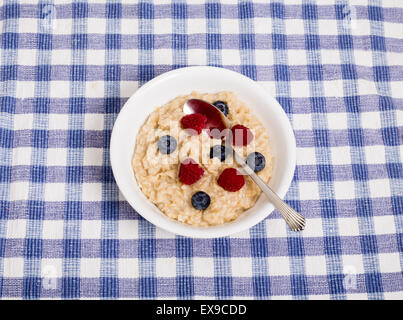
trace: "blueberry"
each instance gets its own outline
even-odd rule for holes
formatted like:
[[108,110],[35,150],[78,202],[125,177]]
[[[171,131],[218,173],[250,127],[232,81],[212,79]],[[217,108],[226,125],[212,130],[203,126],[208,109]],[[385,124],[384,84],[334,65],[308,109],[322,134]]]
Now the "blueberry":
[[159,151],[163,154],[169,154],[173,152],[177,147],[177,142],[175,138],[171,136],[167,135],[159,138],[158,143],[158,147]]
[[223,113],[227,118],[228,115],[228,111],[229,113],[228,107],[226,103],[222,101],[217,101],[212,104]]
[[208,208],[210,204],[210,196],[206,193],[202,191],[197,191],[199,192],[194,193],[191,199],[192,204],[195,209],[200,210],[204,210]]
[[222,163],[224,161],[229,153],[229,152],[225,146],[223,145],[214,145],[210,150],[210,157],[211,159],[215,157],[219,159]]
[[253,169],[255,173],[256,172],[259,172],[264,169],[266,162],[265,163],[265,158],[261,153],[257,152],[253,152],[247,156],[246,161],[247,165]]

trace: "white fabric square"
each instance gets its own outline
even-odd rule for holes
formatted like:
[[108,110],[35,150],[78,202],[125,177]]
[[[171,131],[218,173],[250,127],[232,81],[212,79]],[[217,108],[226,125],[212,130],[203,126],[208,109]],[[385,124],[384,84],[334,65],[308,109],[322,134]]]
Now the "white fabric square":
[[52,33],[55,35],[71,35],[73,31],[72,30],[72,19],[67,19],[60,19],[54,20],[52,26],[51,25]]
[[130,65],[137,64],[138,60],[138,53],[139,53],[138,49],[121,49],[120,52],[120,63],[123,65]]
[[367,164],[384,164],[386,163],[385,154],[385,147],[382,145],[369,145],[371,146],[366,146],[364,147],[365,153],[365,160]]
[[98,278],[100,277],[101,263],[101,259],[97,258],[81,258],[80,261],[81,262],[80,267],[80,276],[83,278]]
[[167,277],[172,278],[176,277],[176,259],[174,258],[156,258],[155,261],[156,271],[156,275],[158,278],[161,277]]
[[317,21],[318,25],[317,34],[320,35],[330,35],[335,36],[333,35],[338,35],[339,31],[338,30],[338,24],[337,26],[338,20],[334,19],[318,19]]
[[[28,103],[23,99],[29,98],[33,98],[35,95],[35,87],[36,85],[34,81],[16,81],[16,96],[19,100],[21,98],[20,103]],[[21,115],[27,115],[25,114],[15,114],[15,117]]]
[[346,130],[348,126],[347,119],[347,114],[343,112],[339,112],[341,113],[327,113],[328,127],[331,130]]
[[[106,23],[107,20],[106,19],[94,18],[90,18],[90,17],[86,19],[87,25],[87,34],[103,34],[103,35],[107,32]],[[122,18],[121,23],[123,23],[123,19]]]
[[84,166],[102,166],[103,162],[103,154],[104,150],[101,148],[84,148],[83,151],[84,154],[83,161]]
[[[339,52],[336,51],[331,49],[322,49],[320,50],[321,56],[321,63],[324,65],[328,64],[329,65],[337,65],[338,68],[341,63],[340,56]],[[300,51],[304,51],[305,53],[305,49]]]
[[36,57],[36,50],[32,49],[18,49],[18,64],[22,65],[23,66],[34,66],[37,64]]
[[265,34],[263,35],[271,34],[272,32],[272,19],[265,17],[256,17],[253,19],[254,23],[254,33],[257,34]]
[[118,225],[119,240],[120,239],[137,239],[138,237],[138,220],[131,219],[133,220],[119,220]]
[[[120,19],[120,30],[121,34],[136,35],[139,33],[138,31],[139,19],[138,21],[137,17],[131,17],[128,19],[124,18]],[[154,22],[156,21],[155,19]]]
[[328,80],[326,81],[322,81],[323,86],[324,96],[329,97],[343,97],[345,93],[344,92],[343,80]]
[[271,50],[261,50],[257,49],[254,51],[255,55],[255,64],[258,65],[266,66],[270,66],[274,64],[274,60],[273,51]]
[[403,300],[403,293],[400,291],[396,292],[385,292],[383,293],[385,301],[386,300]]
[[397,52],[385,52],[386,56],[386,60],[387,60],[389,65],[400,65],[401,61],[403,61],[403,53]]
[[87,63],[87,65],[95,65],[104,66],[107,62],[105,58],[105,50],[95,50],[91,49],[86,51],[87,55],[86,59]]
[[15,131],[20,130],[27,130],[32,129],[33,125],[33,114],[31,113],[27,113],[25,114],[15,114],[14,117],[14,129]]
[[357,255],[342,255],[343,267],[343,271],[345,274],[349,274],[353,275],[358,274],[362,274],[365,272],[364,269],[363,256],[359,254],[355,254]]
[[300,199],[303,200],[318,200],[319,198],[319,193],[318,182],[316,181],[300,181],[299,184],[299,191]]
[[284,19],[285,27],[285,33],[288,35],[293,35],[297,34],[298,35],[302,35],[305,33],[304,22],[302,19]]
[[86,113],[84,117],[84,130],[103,130],[104,128],[104,119],[105,115],[102,113]]
[[[375,95],[377,94],[377,90],[376,85],[373,81],[369,81],[364,79],[358,79],[357,82],[358,90],[360,95]],[[362,108],[362,103],[361,106]]]
[[309,113],[305,113],[303,114],[295,114],[292,116],[293,122],[292,120],[292,125],[295,131],[296,130],[312,130],[312,115]]
[[220,33],[225,34],[239,34],[239,24],[238,20],[230,19],[226,19],[222,18],[222,19],[217,20],[219,25],[220,25]]
[[[186,29],[187,34],[196,34],[205,33],[207,29],[207,27],[206,23],[207,23],[206,19],[202,19],[197,18],[193,19],[188,19],[187,22],[187,31]],[[223,24],[221,20],[221,30]],[[223,32],[223,30],[220,31]]]
[[276,82],[274,81],[259,81],[258,83],[266,90],[267,90],[268,93],[273,96],[276,96]]
[[63,259],[62,259],[45,258],[41,259],[41,275],[43,279],[42,281],[42,285],[44,288],[48,287],[48,289],[56,289],[58,288],[53,286],[56,285],[57,287],[57,278],[61,278],[63,274]]
[[169,49],[154,49],[153,52],[153,64],[156,65],[171,65],[173,62],[173,51],[175,50]]
[[82,186],[82,200],[85,201],[102,201],[102,184],[100,183],[83,183]]
[[53,113],[49,114],[48,122],[48,126],[49,130],[68,130],[69,128],[69,115],[67,114],[58,114]]
[[[155,230],[155,238],[158,239],[175,239],[176,235],[172,233],[158,227],[156,227]],[[137,236],[138,238],[137,233],[136,233],[132,235]]]
[[374,129],[378,129],[382,128],[381,120],[379,112],[362,112],[361,115],[361,124],[363,128]]
[[66,184],[64,183],[46,183],[45,186],[45,201],[65,201],[66,197]]
[[86,88],[85,87],[86,97],[89,98],[104,98],[105,94],[105,81],[86,81],[83,85],[85,84]]
[[252,273],[253,275],[252,268],[252,262],[250,258],[240,258],[236,257],[238,258],[231,258],[231,271],[232,277],[249,277]]
[[[314,295],[309,295],[309,300],[330,300],[330,295],[328,294],[312,294]],[[291,300],[294,298],[292,297],[289,298],[289,299],[286,300]]]
[[207,55],[206,50],[198,49],[189,49],[187,52],[188,64],[191,65],[205,65],[207,61]]
[[287,49],[288,59],[288,65],[306,65],[307,63],[307,59],[306,50],[292,49],[288,50]]
[[208,258],[194,257],[193,260],[193,268],[194,272],[193,273],[195,277],[214,277],[214,260],[209,257]]
[[305,266],[306,274],[315,276],[320,275],[326,275],[327,273],[326,264],[326,260],[325,256],[321,255],[317,255],[319,256],[305,256]]
[[139,86],[139,82],[137,81],[121,81],[120,84],[120,94],[121,98],[128,98],[135,93]]
[[322,219],[320,218],[308,218],[306,222],[306,226],[304,230],[302,232],[303,237],[323,237],[323,232]]
[[161,18],[159,19],[154,19],[150,21],[152,21],[154,26],[153,33],[156,34],[170,34],[173,32],[172,19],[168,18]]
[[12,165],[14,166],[29,165],[31,164],[31,160],[32,148],[28,147],[20,147],[18,148],[14,148],[13,151],[13,158]]
[[269,275],[272,276],[285,276],[290,275],[290,258],[287,256],[270,256],[272,257],[268,257],[268,267]]
[[12,257],[5,257],[4,260],[3,270],[2,274],[4,278],[22,278],[24,275],[24,258]]
[[26,236],[26,228],[27,220],[23,219],[8,219],[7,222],[7,229],[6,238],[10,239],[14,239],[18,238],[18,239],[27,237]]
[[29,182],[27,181],[16,181],[10,183],[10,201],[23,200],[28,200],[29,190]]
[[384,216],[374,216],[373,219],[374,226],[375,232],[376,235],[391,234],[395,234],[396,232],[396,227],[395,220],[394,216],[390,215],[386,215]]
[[403,81],[391,81],[389,83],[391,90],[391,95],[392,97],[402,99],[403,97],[403,89],[402,91],[403,85]]
[[356,217],[341,217],[337,219],[338,225],[338,234],[341,236],[356,236],[360,235],[358,220]]
[[[50,51],[52,52],[51,57],[51,61],[52,65],[67,65],[67,66],[71,65],[72,61],[71,50],[57,49]],[[88,60],[89,63],[92,63],[90,62],[92,61]]]
[[306,147],[302,148],[297,147],[297,160],[296,160],[298,165],[312,165],[316,164],[316,157],[315,148],[310,147]]
[[101,220],[82,220],[81,223],[81,238],[84,239],[101,239],[102,225],[102,224]]
[[[349,300],[368,300],[368,294],[366,293],[348,293],[349,289],[347,289],[346,295],[346,299]],[[351,288],[354,290],[355,290],[355,288]]]
[[67,149],[63,148],[48,148],[47,151],[47,166],[66,166],[67,162]]
[[346,165],[351,164],[350,146],[340,146],[338,147],[331,147],[330,150],[331,156],[331,160],[333,165]]
[[310,97],[311,93],[310,92],[310,88],[309,81],[304,80],[300,80],[298,81],[290,81],[289,83],[290,87],[291,95],[293,98],[306,98]]
[[390,183],[388,179],[375,179],[373,180],[369,180],[368,182],[371,196],[372,200],[374,198],[378,198],[382,197],[387,198],[391,196],[390,185]]
[[64,221],[62,220],[43,220],[42,234],[42,238],[45,239],[63,239],[64,235]]
[[[356,59],[355,60],[355,64],[359,66],[373,67],[373,62],[372,51],[370,50],[354,50],[354,55]],[[370,82],[373,86],[375,83],[371,81]],[[359,79],[361,81],[365,79]]]
[[355,197],[355,190],[354,181],[350,180],[346,180],[348,181],[334,181],[335,197],[337,199],[354,199]]
[[238,50],[227,49],[223,49],[221,52],[222,62],[223,65],[237,65],[237,66],[241,64],[241,60],[240,53]]
[[[20,17],[18,25],[18,31],[20,34],[29,33],[37,33],[38,31],[38,23],[39,23],[43,22],[39,19],[37,18],[30,18],[24,17],[22,20]],[[31,3],[32,5],[32,0]]]
[[[351,31],[352,35],[356,36],[360,35],[361,36],[367,36],[371,35],[371,28],[370,21],[366,19],[356,19],[353,15],[354,19],[351,19],[350,24],[348,20],[346,20],[346,28],[347,30],[351,29]],[[354,9],[356,7],[354,6],[350,6],[350,8]],[[366,7],[369,4],[365,4]],[[353,13],[355,14],[354,10]],[[354,5],[356,5],[355,2]]]
[[118,261],[118,277],[121,278],[138,278],[139,276],[139,272],[138,259],[136,258],[119,258]]

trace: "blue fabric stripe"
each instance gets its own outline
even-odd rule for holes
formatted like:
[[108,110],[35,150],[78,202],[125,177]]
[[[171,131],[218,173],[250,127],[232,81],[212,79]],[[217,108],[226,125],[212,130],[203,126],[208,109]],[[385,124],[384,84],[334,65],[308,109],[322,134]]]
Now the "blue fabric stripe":
[[[157,297],[157,284],[155,259],[156,255],[155,236],[155,226],[150,223],[143,218],[139,218],[139,230],[138,234],[139,240],[138,248],[139,268],[139,297],[143,299],[151,299]],[[153,55],[152,50],[154,46],[153,26],[154,6],[151,0],[139,1],[138,7],[139,23],[139,71],[138,78],[141,85],[154,77]]]
[[[14,121],[14,112],[17,100],[10,97],[15,96],[16,86],[16,81],[11,81],[3,82],[2,80],[0,89],[2,94],[0,104],[0,153],[1,151],[0,163],[3,169],[0,187],[0,299],[3,295],[3,276],[4,260],[6,241],[7,223],[9,215],[9,211],[10,203],[9,198],[10,194],[8,186],[11,180],[11,169],[13,154],[12,148],[14,135],[12,130]],[[18,60],[18,51],[10,47],[7,41],[17,41],[18,37],[18,19],[5,19],[9,16],[17,17],[19,13],[19,8],[18,1],[12,0],[5,0],[4,4],[8,9],[3,11],[3,37],[1,45],[1,66],[12,65],[16,65]],[[12,35],[13,40],[3,38],[6,33]],[[9,75],[5,76],[8,80]]]
[[[389,134],[383,129],[382,136],[385,148],[385,154],[386,164],[390,178],[389,180],[392,199],[392,212],[394,215],[394,219],[396,230],[398,247],[400,255],[400,264],[403,270],[403,245],[399,238],[398,234],[403,234],[403,199],[401,196],[403,193],[402,183],[397,178],[402,178],[403,169],[402,168],[402,160],[400,156],[399,151],[395,146],[402,143],[400,133],[400,143],[399,142],[398,130],[394,131]],[[379,97],[381,125],[382,128],[398,128],[397,115],[398,109],[391,98],[392,96],[390,84],[390,71],[388,65],[387,57],[384,51],[378,50],[374,50],[372,54],[375,73],[375,82]],[[369,18],[371,34],[377,36],[377,39],[384,39],[383,13],[382,2],[378,0],[369,0],[368,14]],[[383,68],[379,73],[383,76],[377,76],[377,70],[381,67]]]
[[[30,182],[28,200],[28,218],[26,228],[26,236],[24,246],[24,266],[23,299],[32,299],[39,298],[41,293],[41,271],[42,241],[41,237],[44,212],[44,204],[43,197],[45,185],[42,183],[46,176],[44,169],[46,165],[46,151],[48,140],[48,115],[49,105],[47,99],[36,99],[34,102],[34,115],[33,123],[34,133],[31,139],[31,144],[33,147],[31,157],[31,163]],[[38,37],[36,62],[38,67],[36,71],[35,94],[36,97],[47,97],[49,90],[49,69],[40,68],[40,66],[50,65],[51,59],[52,37],[39,23],[37,32],[43,36]],[[41,12],[46,4],[40,0],[37,11]]]
[[82,201],[82,191],[83,173],[82,169],[83,161],[84,135],[80,133],[84,131],[84,122],[85,104],[84,99],[86,95],[85,85],[86,77],[86,50],[88,43],[87,37],[79,36],[86,34],[87,26],[88,4],[84,2],[74,2],[72,6],[73,23],[72,26],[72,56],[70,76],[70,92],[71,92],[69,122],[69,148],[67,152],[66,189],[66,199],[63,248],[64,253],[62,283],[62,298],[69,299],[80,298],[80,290],[81,226],[81,221],[83,212]]
[[[270,279],[268,276],[268,270],[267,257],[268,255],[267,240],[264,235],[266,235],[266,226],[265,222],[262,222],[250,229],[252,266],[253,278],[252,282],[254,295],[256,299],[267,299],[270,295]],[[239,27],[240,33],[239,46],[241,62],[241,73],[252,79],[256,79],[257,75],[254,51],[255,50],[254,27],[254,23],[253,19],[254,15],[253,1],[239,1],[238,6]]]
[[[179,299],[192,299],[194,296],[194,289],[193,266],[192,258],[193,256],[193,239],[176,236],[175,238],[176,262],[176,294]],[[173,53],[173,68],[183,67],[187,66],[187,6],[186,1],[175,1],[172,5],[172,13]]]
[[[119,250],[118,231],[119,207],[119,190],[113,178],[110,165],[109,151],[110,135],[117,115],[120,109],[119,102],[115,107],[106,106],[105,109],[111,110],[104,118],[104,141],[103,164],[103,174],[104,176],[102,190],[102,217],[101,236],[103,240],[101,247],[101,273],[100,296],[105,299],[119,298],[118,264]],[[121,39],[120,34],[122,10],[122,5],[120,0],[108,0],[106,4],[107,25],[106,35],[105,74],[105,105],[113,104],[120,96],[120,55]]]
[[222,61],[221,54],[220,50],[222,49],[222,39],[220,31],[221,5],[218,1],[214,0],[208,0],[205,4],[206,20],[207,26],[206,35],[207,57],[207,65],[221,67],[222,65]]
[[[318,172],[319,192],[319,197],[322,199],[327,197],[331,198],[335,197],[332,168],[322,166],[331,162],[327,115],[324,111],[326,110],[326,100],[320,101],[316,100],[316,104],[311,105],[312,117],[312,126],[314,133],[316,149],[315,149]],[[341,256],[341,250],[337,219],[334,216],[334,214],[329,214],[329,209],[332,213],[336,209],[333,203],[328,203],[328,205],[321,208],[322,223],[324,235],[324,243],[326,258],[326,266],[329,277],[329,292],[332,299],[346,299],[345,290],[342,284],[343,279],[333,275],[343,274],[343,266]],[[324,96],[324,92],[323,83],[319,80],[323,79],[323,74],[320,50],[320,42],[319,37],[314,36],[318,34],[317,5],[309,1],[304,1],[302,7],[304,21],[305,35],[306,33],[305,41],[307,52],[307,60],[310,81],[310,96],[319,98]]]
[[218,299],[228,299],[233,296],[233,284],[231,274],[231,248],[230,241],[231,241],[229,237],[225,237],[223,238],[217,238],[213,239],[214,270],[214,277],[215,297]]
[[[355,191],[355,195],[357,199],[369,199],[366,201],[356,200],[356,213],[358,218],[361,241],[361,248],[363,256],[366,284],[367,288],[372,287],[368,292],[368,299],[382,299],[383,295],[382,282],[379,269],[379,260],[377,254],[378,251],[375,237],[369,242],[363,241],[363,237],[375,234],[373,216],[372,200],[369,200],[370,195],[367,175],[364,173],[368,171],[366,163],[365,154],[360,142],[354,144],[353,139],[355,140],[353,131],[350,130],[351,147],[351,159],[353,164],[359,164],[353,168]],[[357,97],[359,106],[358,78],[357,71],[353,68],[345,68],[345,72],[350,75],[344,76],[343,85],[344,94],[348,97]],[[346,106],[346,110],[353,110],[347,113],[348,128],[362,128],[362,122],[360,113],[355,112],[355,107]],[[354,65],[354,56],[352,51],[348,50],[340,50],[340,56],[342,65]],[[338,29],[340,34],[350,32],[351,25],[338,21]],[[336,10],[345,10],[345,7],[349,5],[347,1],[341,0],[336,2]],[[345,43],[350,40],[346,37],[339,40],[339,46],[343,47]],[[347,104],[352,101],[344,100]]]

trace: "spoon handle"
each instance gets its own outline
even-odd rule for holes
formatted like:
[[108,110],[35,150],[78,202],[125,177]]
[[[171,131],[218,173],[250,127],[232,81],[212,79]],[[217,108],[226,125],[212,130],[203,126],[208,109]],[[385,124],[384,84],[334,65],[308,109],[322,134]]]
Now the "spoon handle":
[[241,165],[243,170],[245,171],[260,188],[264,194],[268,197],[269,201],[275,206],[285,220],[288,225],[292,231],[302,231],[305,227],[305,218],[300,214],[283,201],[261,178],[246,164],[244,159],[237,153],[233,150],[234,157],[237,163]]

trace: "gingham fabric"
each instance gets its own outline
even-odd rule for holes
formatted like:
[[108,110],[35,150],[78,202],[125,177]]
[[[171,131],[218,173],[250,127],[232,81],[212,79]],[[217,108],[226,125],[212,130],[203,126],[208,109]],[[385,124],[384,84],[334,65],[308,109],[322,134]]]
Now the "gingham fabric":
[[[130,1],[2,0],[0,10],[1,23],[0,150],[0,296],[4,299],[75,298],[268,299],[403,299],[403,177],[402,166],[403,48],[403,2],[399,0],[248,1],[154,0]],[[109,162],[109,142],[114,120],[125,101],[145,82],[169,70],[192,65],[211,65],[235,70],[257,81],[279,101],[291,121],[297,141],[297,169],[285,201],[307,217],[307,229],[299,234],[289,231],[278,212],[249,230],[229,237],[214,239],[194,239],[176,236],[153,226],[132,209],[119,193]]]

